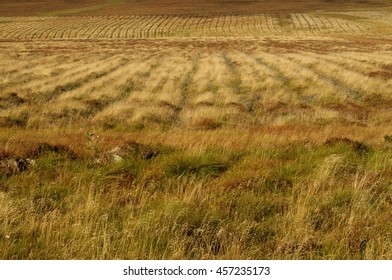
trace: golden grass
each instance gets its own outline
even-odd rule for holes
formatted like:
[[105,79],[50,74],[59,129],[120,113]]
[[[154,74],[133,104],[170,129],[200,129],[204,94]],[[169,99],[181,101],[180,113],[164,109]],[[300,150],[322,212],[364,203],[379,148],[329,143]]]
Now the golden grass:
[[166,15],[93,16],[64,17],[60,16],[42,17],[0,17],[0,39],[13,40],[46,39],[120,39],[143,38],[192,37],[254,37],[295,35],[299,36],[332,35],[373,35],[381,37],[387,37],[391,34],[392,26],[390,22],[390,8],[362,11],[361,17],[350,16],[350,12],[341,12],[338,17],[336,13],[288,13],[276,15],[272,14],[230,15]]
[[[256,37],[267,31],[255,16],[210,17],[211,26],[198,27],[206,18],[134,17],[131,31],[144,21],[149,24],[135,37],[152,37],[206,35],[198,38],[180,38],[120,40],[107,38],[128,38],[121,22],[128,17],[111,18],[107,30],[68,28],[73,21],[59,22],[53,36],[34,26],[17,36],[0,29],[0,38],[17,38],[0,42],[0,259],[391,259],[392,167],[391,124],[392,52],[391,39],[383,35],[362,36],[348,23],[345,35],[320,36],[328,27],[316,27],[328,15],[295,14],[295,18],[303,25],[290,31],[290,23],[279,29],[278,20],[268,22],[273,30],[291,35],[303,32],[305,36]],[[331,23],[350,21],[371,26],[373,21],[362,22],[354,15],[342,18],[334,15]],[[91,38],[87,40],[25,40],[21,38],[57,38]],[[178,20],[194,27],[187,34],[174,25]],[[165,20],[172,23],[174,33],[165,31]],[[14,25],[31,20],[14,18]],[[223,34],[229,38],[206,38]]]

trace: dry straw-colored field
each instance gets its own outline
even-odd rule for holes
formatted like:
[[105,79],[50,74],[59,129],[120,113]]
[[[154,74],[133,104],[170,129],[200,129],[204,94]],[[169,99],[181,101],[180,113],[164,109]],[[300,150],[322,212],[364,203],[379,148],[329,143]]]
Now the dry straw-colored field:
[[342,11],[296,11],[281,13],[203,14],[56,16],[0,17],[0,259],[392,259],[392,253],[392,33],[392,12],[389,8],[349,9]]
[[58,16],[48,17],[0,17],[0,39],[119,39],[144,38],[191,37],[247,37],[301,35],[336,35],[341,34],[378,36],[383,37],[390,36],[392,28],[392,16],[390,10],[377,10],[373,11],[351,12],[335,12],[268,14],[214,15],[144,15],[122,16],[72,16],[62,17]]

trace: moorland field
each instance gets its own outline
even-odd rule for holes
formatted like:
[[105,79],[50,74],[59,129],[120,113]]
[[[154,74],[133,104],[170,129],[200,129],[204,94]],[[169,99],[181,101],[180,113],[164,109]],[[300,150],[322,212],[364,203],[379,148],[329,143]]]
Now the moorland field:
[[392,6],[390,1],[375,0],[231,1],[152,0],[138,1],[7,1],[0,2],[0,259],[392,259]]

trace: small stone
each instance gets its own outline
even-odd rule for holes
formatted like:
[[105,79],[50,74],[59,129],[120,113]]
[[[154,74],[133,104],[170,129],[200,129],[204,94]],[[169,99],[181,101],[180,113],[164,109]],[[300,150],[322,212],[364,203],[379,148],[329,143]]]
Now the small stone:
[[119,162],[123,161],[123,158],[121,156],[115,154],[113,155],[112,155],[114,163],[115,162]]

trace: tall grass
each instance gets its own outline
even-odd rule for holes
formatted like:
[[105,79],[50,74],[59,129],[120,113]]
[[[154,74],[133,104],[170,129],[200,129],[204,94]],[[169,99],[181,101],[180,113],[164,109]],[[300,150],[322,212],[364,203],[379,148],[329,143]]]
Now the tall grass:
[[[292,141],[275,144],[272,138],[266,141],[267,146],[245,145],[229,149],[219,144],[213,149],[206,144],[184,150],[180,149],[180,142],[187,143],[187,137],[168,132],[163,142],[138,143],[138,150],[125,149],[127,141],[115,138],[103,132],[96,145],[95,152],[91,153],[89,139],[82,140],[77,157],[69,157],[66,152],[48,148],[35,156],[34,162],[28,170],[0,177],[1,259],[249,259],[390,259],[392,250],[390,226],[391,210],[392,149],[389,145],[371,145],[366,153],[357,150],[349,143],[343,141],[332,144],[321,143],[310,146],[304,142]],[[121,155],[122,160],[109,159],[104,162],[99,158],[114,151]],[[155,157],[144,157],[143,149],[156,149]],[[163,143],[181,141],[171,147]],[[219,138],[225,134],[209,132]],[[251,136],[259,139],[261,134]],[[26,148],[26,155],[32,152]]]

